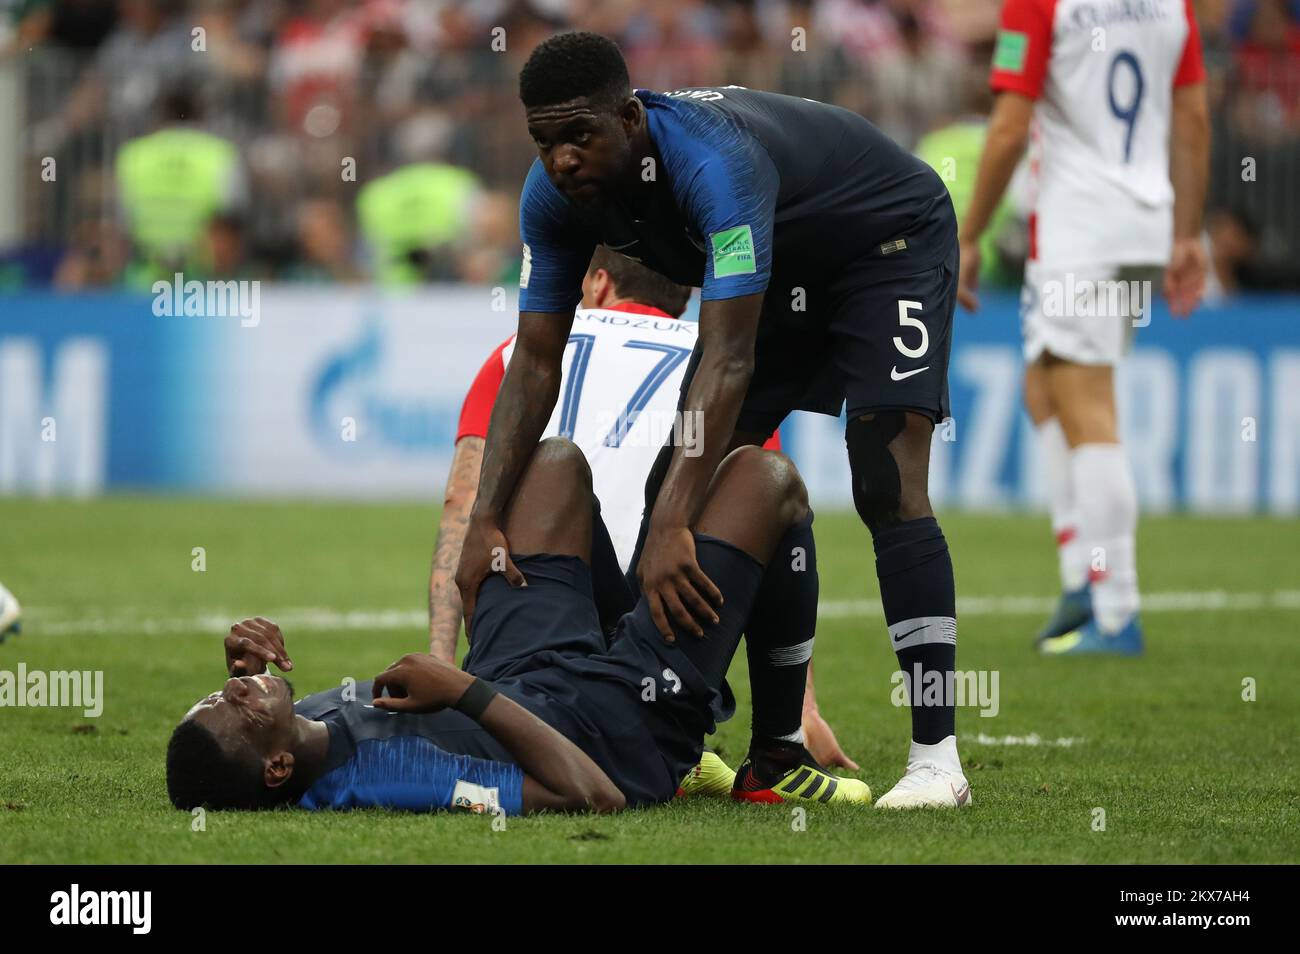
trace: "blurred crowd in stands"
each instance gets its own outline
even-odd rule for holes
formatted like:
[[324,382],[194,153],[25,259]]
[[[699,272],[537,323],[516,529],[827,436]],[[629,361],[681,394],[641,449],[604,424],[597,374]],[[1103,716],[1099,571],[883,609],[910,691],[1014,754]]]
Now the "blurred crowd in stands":
[[[990,97],[985,84],[1001,0],[115,0],[0,0],[0,78],[17,88],[20,175],[19,242],[0,251],[0,287],[147,287],[159,277],[257,278],[309,283],[370,281],[392,287],[432,281],[514,282],[519,274],[517,195],[533,155],[516,94],[516,75],[531,49],[549,34],[566,29],[592,29],[617,38],[626,53],[634,85],[657,89],[736,84],[824,100],[857,110],[933,163],[959,156],[948,177],[959,204],[973,177]],[[1219,291],[1300,287],[1300,0],[1196,0],[1208,69],[1215,144],[1207,229]],[[1012,200],[991,243],[987,281],[1014,287],[1023,257],[1023,210]],[[1097,0],[1106,3],[1182,2],[1177,0]]]

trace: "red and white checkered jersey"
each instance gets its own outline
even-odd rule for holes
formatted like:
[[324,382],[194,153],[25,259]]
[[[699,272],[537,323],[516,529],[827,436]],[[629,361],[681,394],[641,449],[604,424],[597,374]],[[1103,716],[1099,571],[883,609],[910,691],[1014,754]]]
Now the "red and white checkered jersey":
[[1173,191],[1168,170],[1173,88],[1203,81],[1205,75],[1198,30],[1190,0],[1007,0],[1003,7],[991,78],[993,91],[1015,91],[1036,100],[1030,158],[1033,179],[1030,256],[1051,268],[1101,264],[1164,264],[1172,246]]
[[[574,441],[584,453],[592,470],[594,488],[620,564],[626,569],[634,549],[643,511],[645,481],[662,446],[674,435],[690,453],[704,439],[697,424],[679,422],[676,412],[682,380],[697,337],[697,323],[678,319],[649,306],[625,303],[606,309],[580,309],[576,313],[564,359],[559,399],[542,437],[563,435]],[[513,336],[495,350],[474,379],[462,408],[456,441],[466,436],[486,437],[492,409],[514,347]],[[780,449],[779,439],[774,433],[764,447]]]

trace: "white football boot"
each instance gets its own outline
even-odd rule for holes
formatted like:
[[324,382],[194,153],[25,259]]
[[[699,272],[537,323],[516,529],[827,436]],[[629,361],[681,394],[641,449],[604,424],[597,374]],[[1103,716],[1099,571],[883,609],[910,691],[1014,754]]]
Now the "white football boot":
[[4,640],[10,632],[16,633],[20,631],[21,607],[17,599],[0,583],[0,643]]
[[957,753],[955,736],[950,736],[935,745],[926,745],[912,742],[906,773],[894,787],[876,801],[877,809],[956,808],[971,805],[970,786],[961,769]]

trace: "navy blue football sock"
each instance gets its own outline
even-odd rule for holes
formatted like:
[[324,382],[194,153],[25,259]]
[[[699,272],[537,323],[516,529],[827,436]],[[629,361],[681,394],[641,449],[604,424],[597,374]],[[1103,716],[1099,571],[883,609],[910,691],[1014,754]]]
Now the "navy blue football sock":
[[890,640],[910,693],[913,741],[931,745],[955,733],[954,701],[949,690],[955,665],[956,632],[954,575],[947,543],[935,517],[928,517],[877,528],[873,533],[877,572]]
[[782,740],[802,743],[802,708],[809,661],[813,651],[819,587],[811,510],[806,518],[790,527],[779,542],[767,566],[745,633],[753,705],[752,732],[755,740]]

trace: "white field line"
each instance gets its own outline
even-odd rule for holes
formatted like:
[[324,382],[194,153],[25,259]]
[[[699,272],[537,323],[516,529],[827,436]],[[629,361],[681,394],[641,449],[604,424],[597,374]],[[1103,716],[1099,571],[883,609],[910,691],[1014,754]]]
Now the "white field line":
[[[1142,594],[1142,613],[1222,611],[1266,609],[1300,610],[1300,590],[1282,590],[1273,592],[1175,591]],[[957,601],[957,616],[1046,615],[1056,606],[1057,597],[1017,596],[959,597]],[[873,600],[827,600],[819,605],[818,618],[826,619],[880,617],[882,613],[878,602]]]
[[[187,616],[153,617],[143,610],[117,610],[71,617],[49,607],[31,607],[25,612],[24,625],[30,634],[67,635],[91,635],[99,633],[181,634],[186,633],[221,633],[248,612],[206,610]],[[1281,590],[1272,592],[1174,591],[1143,594],[1142,613],[1239,611],[1244,610],[1300,610],[1300,590]],[[428,626],[425,610],[397,609],[342,611],[319,607],[299,607],[267,614],[283,627],[321,631],[351,631],[412,629]],[[1049,614],[1057,602],[1053,596],[970,596],[957,599],[958,617],[1017,615],[1037,616]],[[879,619],[883,614],[876,600],[824,600],[818,608],[819,619]]]
[[[150,617],[140,614],[117,613],[101,616],[91,615],[77,619],[54,619],[45,623],[45,615],[37,608],[25,614],[23,625],[24,634],[68,635],[110,633],[135,633],[149,635],[180,633],[224,633],[234,621],[250,615],[246,612],[205,611],[192,616]],[[427,627],[428,617],[425,611],[406,610],[340,611],[323,608],[294,608],[266,614],[284,628],[305,629],[320,631],[372,631],[406,629]]]
[[1069,747],[1083,743],[1087,739],[1080,737],[1064,737],[1053,739],[1044,739],[1036,733],[1031,733],[1026,736],[991,736],[984,733],[980,733],[973,738],[967,734],[962,736],[964,742],[990,746]]

